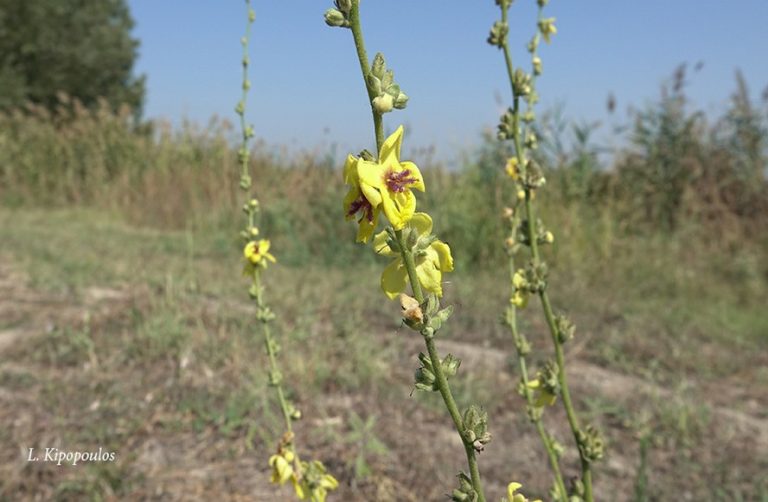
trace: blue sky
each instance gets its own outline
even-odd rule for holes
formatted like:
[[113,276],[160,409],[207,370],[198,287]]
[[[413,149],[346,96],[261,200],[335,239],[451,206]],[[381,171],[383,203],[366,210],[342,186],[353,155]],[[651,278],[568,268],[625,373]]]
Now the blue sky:
[[[689,95],[698,107],[715,114],[724,108],[734,87],[734,70],[741,68],[755,97],[768,85],[768,31],[768,0],[551,0],[546,12],[557,19],[558,32],[551,45],[541,46],[544,72],[538,83],[542,109],[564,103],[566,117],[575,120],[606,120],[605,102],[609,92],[616,96],[619,111],[630,105],[641,106],[658,95],[659,84],[681,63],[704,63],[702,70],[690,75]],[[369,56],[382,51],[398,82],[411,99],[406,111],[387,114],[385,124],[390,131],[403,122],[410,131],[410,148],[436,145],[438,158],[449,159],[479,143],[481,130],[494,127],[510,95],[500,52],[485,43],[486,34],[499,12],[494,0],[362,0],[361,11]],[[253,1],[257,16],[251,44],[251,79],[253,84],[248,113],[259,137],[272,145],[328,151],[335,144],[340,154],[373,147],[370,114],[349,29],[327,28],[321,16],[332,1],[285,0]],[[245,3],[240,0],[128,0],[141,44],[137,70],[149,77],[145,116],[167,118],[177,123],[183,118],[203,123],[215,114],[234,120],[233,108],[240,94],[240,39],[245,23]],[[528,57],[523,47],[534,31],[535,0],[515,0],[511,10],[511,39],[518,63]]]

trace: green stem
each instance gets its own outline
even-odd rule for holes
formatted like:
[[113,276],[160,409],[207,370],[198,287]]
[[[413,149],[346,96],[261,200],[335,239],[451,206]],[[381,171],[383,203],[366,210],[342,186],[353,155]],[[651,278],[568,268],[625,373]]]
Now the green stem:
[[[559,381],[563,404],[565,408],[568,422],[573,434],[575,442],[579,445],[579,434],[580,429],[577,416],[571,398],[567,380],[564,353],[562,344],[560,340],[551,303],[546,290],[541,290],[539,296],[554,347]],[[541,263],[537,240],[536,221],[532,203],[532,197],[533,193],[530,187],[525,187],[525,210],[527,222],[528,238],[530,244],[533,268],[537,268]],[[591,465],[579,448],[583,484],[585,488],[585,498],[587,502],[593,502],[591,474]],[[521,142],[519,132],[519,97],[514,97],[514,105],[513,136],[519,164],[524,165]]]
[[[275,387],[286,430],[287,432],[292,433],[292,426],[290,413],[282,385],[279,380],[283,377],[280,374],[276,358],[275,341],[271,333],[268,322],[262,320],[262,329],[266,350],[268,355],[270,370],[270,378],[276,375],[280,375],[277,380],[272,385]],[[264,309],[264,304],[259,297],[258,304],[259,309]]]
[[[559,371],[558,376],[562,397],[562,401],[566,411],[567,419],[578,448],[579,444],[579,424],[571,399],[566,377],[564,352],[559,336],[550,300],[546,290],[542,290],[539,295],[554,346],[557,367]],[[507,37],[504,37],[502,47],[504,54],[507,71],[513,97],[513,117],[512,134],[518,163],[525,177],[526,166],[523,151],[520,132],[520,97],[516,94],[513,82],[514,69]],[[537,239],[536,222],[532,204],[532,198],[533,192],[529,186],[525,186],[525,212],[528,223],[527,230],[531,251],[533,265],[536,269],[541,263]],[[593,502],[591,467],[590,462],[584,456],[580,447],[579,451],[581,466],[581,476],[585,491],[585,498],[587,502]],[[507,22],[509,4],[502,5],[502,21]],[[542,16],[540,8],[538,18]]]
[[370,63],[367,56],[361,25],[359,13],[359,4],[360,0],[352,0],[352,7],[349,16],[350,25],[365,86],[368,96],[373,118],[377,151],[380,151],[384,141],[383,124],[382,115],[376,111],[373,105],[373,100],[376,96],[368,81],[368,76],[370,72]]
[[[440,364],[440,360],[433,337],[434,333],[426,331],[422,332],[436,379],[437,386],[464,446],[473,487],[478,495],[478,502],[485,502],[476,454],[474,446],[463,437],[464,423],[457,405],[451,391],[449,384]],[[396,230],[395,235],[402,258],[405,265],[415,298],[420,304],[424,304],[425,298],[416,271],[415,261],[411,250],[407,247],[401,230]]]
[[[511,304],[510,313],[507,322],[513,337],[514,343],[517,348],[518,360],[518,364],[521,374],[524,396],[529,410],[534,410],[534,401],[532,392],[528,386],[529,380],[525,355],[522,350],[523,340],[518,331],[517,320],[516,316],[517,310],[515,306]],[[553,447],[549,434],[547,433],[543,424],[541,416],[530,416],[538,433],[547,454],[561,501],[567,502],[567,492],[563,478],[560,470],[558,457]],[[510,276],[514,274],[516,268],[513,254],[510,254],[509,264]],[[518,216],[515,214],[515,220],[512,225],[512,234],[516,235],[518,224]],[[512,294],[516,293],[513,286]]]

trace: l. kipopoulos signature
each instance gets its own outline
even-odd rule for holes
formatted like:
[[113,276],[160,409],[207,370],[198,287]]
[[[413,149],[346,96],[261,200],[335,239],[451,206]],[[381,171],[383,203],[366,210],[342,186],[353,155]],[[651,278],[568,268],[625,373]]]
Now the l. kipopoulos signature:
[[116,453],[107,451],[100,447],[97,451],[66,451],[55,448],[45,448],[42,452],[42,457],[35,455],[35,448],[30,447],[28,450],[27,462],[36,462],[40,461],[47,462],[55,462],[59,467],[63,463],[75,466],[80,462],[114,462],[116,458]]

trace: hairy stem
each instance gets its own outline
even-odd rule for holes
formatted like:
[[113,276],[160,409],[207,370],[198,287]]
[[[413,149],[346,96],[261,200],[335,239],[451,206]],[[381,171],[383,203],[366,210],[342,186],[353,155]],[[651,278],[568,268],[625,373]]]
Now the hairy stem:
[[370,63],[366,52],[359,14],[359,6],[360,0],[352,0],[352,7],[349,16],[350,25],[365,86],[368,96],[373,118],[377,150],[379,152],[384,141],[383,123],[383,119],[381,114],[377,112],[373,106],[373,99],[376,97],[373,90],[368,82],[368,76],[370,72]]
[[[531,390],[528,386],[529,378],[525,356],[522,347],[524,342],[519,332],[517,322],[517,309],[514,305],[510,305],[507,320],[517,351],[517,362],[521,374],[523,393],[529,410],[534,410],[534,399]],[[567,502],[567,493],[560,469],[558,457],[553,447],[550,437],[543,424],[541,416],[531,416],[530,418],[536,429],[547,454],[561,502]],[[509,263],[510,281],[516,270],[514,254],[510,253]],[[519,216],[515,214],[512,226],[512,236],[517,233],[519,222]],[[511,293],[515,293],[513,285]]]
[[[579,443],[579,422],[571,398],[567,382],[564,353],[555,320],[550,300],[546,290],[541,290],[539,296],[554,347],[556,362],[559,371],[558,376],[562,397],[563,404],[566,411],[567,419],[576,443],[578,447]],[[516,92],[513,83],[514,70],[507,36],[505,36],[502,45],[509,80],[513,97],[513,116],[512,133],[518,164],[523,171],[524,177],[526,167],[521,138],[520,123],[520,97]],[[525,188],[525,216],[527,220],[527,235],[531,251],[533,268],[537,268],[541,263],[537,236],[536,221],[532,201],[533,191],[527,184]],[[587,502],[593,502],[591,467],[589,460],[585,458],[583,453],[579,447],[581,468],[581,476],[585,491],[585,498]],[[501,9],[503,22],[507,22],[509,4],[504,4]],[[541,19],[541,8],[537,16]]]
[[[459,410],[451,391],[449,384],[440,364],[440,360],[433,337],[434,333],[425,329],[422,333],[432,365],[436,379],[437,386],[464,446],[473,487],[477,493],[479,502],[485,502],[476,454],[474,446],[464,438],[463,432],[465,427]],[[425,298],[416,271],[415,263],[412,251],[407,247],[401,230],[396,230],[395,234],[397,242],[412,288],[415,298],[420,304],[424,304]]]

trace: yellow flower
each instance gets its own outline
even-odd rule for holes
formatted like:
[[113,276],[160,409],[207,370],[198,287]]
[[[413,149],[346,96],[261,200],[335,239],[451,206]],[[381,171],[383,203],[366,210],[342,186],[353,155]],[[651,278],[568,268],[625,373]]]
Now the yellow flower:
[[[409,223],[409,230],[416,233],[417,238],[414,253],[414,258],[418,279],[423,289],[442,297],[442,272],[452,272],[454,267],[449,245],[431,236],[433,223],[431,217],[425,213],[415,213]],[[385,294],[392,300],[405,290],[408,279],[407,270],[400,253],[391,249],[387,242],[388,236],[385,230],[374,237],[374,249],[378,254],[395,258],[385,269],[381,277],[381,287]]]
[[298,477],[294,473],[291,479],[296,495],[299,500],[306,500],[308,493],[307,489],[303,483],[299,481]]
[[[519,483],[513,482],[508,485],[507,492],[507,498],[502,500],[502,502],[529,502],[528,499],[521,494],[515,492],[523,486]],[[535,500],[534,502],[542,502],[539,500]]]
[[260,265],[266,267],[267,265],[267,261],[276,262],[275,257],[269,252],[270,244],[270,240],[262,239],[258,241],[252,241],[247,244],[244,249],[244,256],[249,263],[253,265]]
[[328,474],[324,474],[320,479],[318,485],[313,488],[312,493],[312,498],[313,502],[325,502],[327,495],[328,491],[332,491],[338,487],[338,481],[332,475]]
[[412,162],[401,162],[400,157],[404,127],[400,126],[382,145],[377,162],[361,160],[357,163],[357,172],[359,176],[360,188],[365,197],[373,207],[377,207],[380,203],[387,218],[395,230],[402,230],[415,213],[416,201],[411,189],[425,191],[424,181],[418,167]]
[[528,283],[523,270],[518,270],[513,274],[512,283],[515,289],[514,293],[510,301],[515,307],[524,308],[527,304],[529,295],[527,289]]
[[557,34],[557,29],[555,25],[555,17],[548,18],[542,19],[537,23],[542,36],[547,43],[551,43],[551,36]]
[[510,157],[507,161],[505,170],[512,180],[519,180],[519,162],[517,157]]
[[550,392],[540,383],[539,379],[535,379],[529,381],[527,385],[528,388],[535,391],[535,399],[534,406],[540,408],[546,406],[552,406],[556,400],[556,396]]
[[270,457],[269,464],[272,467],[271,482],[275,484],[283,484],[294,476],[294,471],[291,465],[295,455],[289,450],[284,450],[277,454]]
[[359,227],[356,241],[364,243],[368,241],[373,234],[376,227],[381,209],[381,196],[378,191],[373,190],[363,191],[360,182],[358,171],[359,158],[352,155],[348,155],[344,168],[344,182],[351,187],[343,201],[345,217],[349,220],[355,218],[358,213],[362,213],[358,220]]

